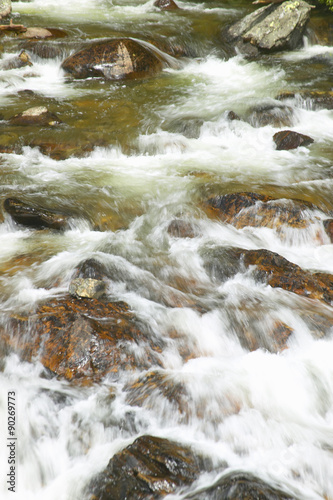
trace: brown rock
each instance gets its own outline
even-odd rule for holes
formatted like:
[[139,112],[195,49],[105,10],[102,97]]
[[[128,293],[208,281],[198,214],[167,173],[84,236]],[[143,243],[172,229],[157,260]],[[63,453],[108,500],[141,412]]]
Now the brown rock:
[[[129,310],[128,305],[123,302],[110,302],[104,303],[94,299],[77,299],[66,295],[66,297],[53,299],[46,303],[40,305],[35,312],[29,311],[26,315],[12,316],[5,331],[2,336],[5,342],[25,360],[39,359],[43,365],[57,375],[66,379],[85,383],[98,382],[105,374],[116,373],[121,370],[146,369],[159,362],[157,353],[161,349],[151,338],[140,329],[134,316]],[[145,345],[145,355],[135,354],[135,347],[140,343]]]
[[171,10],[175,10],[179,9],[178,5],[173,1],[175,0],[156,0],[154,3],[154,5],[162,10],[166,10],[170,11]]
[[284,130],[286,131],[281,131],[274,134],[273,139],[276,145],[276,150],[288,150],[295,149],[301,146],[308,146],[315,141],[310,137],[290,130]]
[[301,90],[298,92],[294,92],[288,91],[280,93],[277,97],[278,100],[296,99],[296,101],[300,101],[300,104],[305,106],[311,109],[333,109],[333,91],[307,91]]
[[318,222],[316,216],[312,215],[310,211],[316,208],[309,203],[299,200],[274,199],[268,196],[249,192],[241,192],[217,196],[209,199],[206,206],[208,215],[219,218],[226,223],[229,223],[239,229],[249,226],[254,227],[266,227],[273,228],[280,232],[285,227],[291,227],[301,229],[309,227],[311,223]]
[[66,72],[71,74],[75,78],[102,77],[108,80],[119,79],[127,79],[142,78],[154,75],[159,72],[168,64],[166,58],[150,44],[132,39],[128,38],[121,38],[94,43],[67,58],[63,63],[62,67]]
[[177,238],[191,238],[195,237],[195,229],[193,225],[191,223],[181,219],[174,219],[169,225],[167,231],[170,236]]
[[191,484],[199,475],[203,469],[211,468],[210,463],[197,455],[189,448],[170,441],[152,436],[141,436],[132,444],[114,456],[109,462],[105,470],[91,482],[88,489],[91,494],[91,499],[100,500],[120,499],[155,500],[174,492],[177,488]]
[[42,229],[46,228],[60,230],[66,228],[69,216],[62,213],[44,209],[44,208],[33,206],[15,198],[7,198],[4,202],[4,208],[18,224],[37,229]]
[[332,243],[333,243],[333,219],[327,219],[323,221],[324,228]]
[[41,106],[30,108],[23,112],[16,115],[9,119],[10,124],[14,125],[25,126],[32,125],[49,126],[53,126],[58,125],[62,122],[56,115],[48,111],[47,107]]
[[275,500],[296,500],[296,498],[286,493],[281,490],[266,483],[260,479],[248,473],[238,472],[232,472],[225,475],[212,486],[205,489],[201,489],[199,494],[190,496],[192,500]]
[[35,27],[28,27],[25,32],[21,33],[20,37],[22,38],[37,39],[41,39],[50,38],[53,36],[51,32],[48,29]]
[[255,266],[253,270],[254,277],[259,281],[264,282],[274,288],[277,287],[302,296],[323,301],[330,304],[333,298],[333,276],[325,273],[312,273],[304,270],[297,265],[292,263],[278,254],[265,249],[253,250],[247,250],[239,248],[225,247],[219,247],[211,249],[204,255],[205,267],[211,276],[218,281],[225,281],[238,272],[244,271],[251,266]]
[[294,113],[292,108],[288,106],[268,105],[261,105],[252,110],[248,120],[252,126],[257,127],[261,127],[269,125],[280,128],[287,126],[293,126],[294,122]]
[[59,58],[63,56],[65,51],[65,47],[61,45],[57,41],[57,45],[51,42],[48,43],[46,42],[42,42],[33,39],[34,40],[28,40],[21,45],[25,50],[43,59],[52,59]]

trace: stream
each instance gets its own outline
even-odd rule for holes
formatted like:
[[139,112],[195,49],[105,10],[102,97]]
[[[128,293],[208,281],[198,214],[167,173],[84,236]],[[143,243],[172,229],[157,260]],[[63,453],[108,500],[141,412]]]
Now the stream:
[[[257,280],[249,270],[241,270],[222,282],[207,271],[207,256],[218,247],[237,247],[248,250],[267,249],[308,271],[333,274],[333,246],[322,222],[333,209],[333,111],[295,94],[300,91],[331,92],[333,71],[332,14],[314,8],[302,48],[250,60],[240,55],[228,56],[221,35],[221,29],[257,8],[245,0],[178,1],[179,10],[167,12],[156,8],[152,0],[32,0],[12,3],[15,24],[64,30],[67,36],[37,43],[58,49],[54,58],[30,54],[32,66],[0,71],[1,143],[11,150],[0,154],[0,203],[9,197],[73,214],[66,231],[36,230],[16,223],[2,207],[0,217],[0,302],[1,324],[6,326],[9,317],[37,307],[42,302],[66,295],[76,267],[86,259],[95,259],[108,269],[107,294],[110,300],[126,302],[137,319],[165,346],[159,354],[160,365],[150,367],[173,384],[185,386],[189,413],[186,418],[162,392],[155,389],[141,406],[128,403],[127,388],[150,370],[126,370],[92,385],[76,384],[61,377],[48,376],[38,357],[29,363],[0,345],[0,497],[21,500],[86,500],[84,490],[91,479],[105,468],[110,458],[144,434],[170,439],[211,457],[214,462],[225,467],[201,474],[194,485],[165,497],[180,500],[190,491],[209,486],[224,472],[245,471],[301,500],[333,499],[333,306]],[[153,42],[174,52],[175,65],[150,78],[128,81],[70,80],[61,67],[62,61],[88,40],[126,36]],[[277,199],[301,200],[316,207],[312,223],[306,228],[259,226],[236,227],[208,214],[203,203],[215,196],[239,192],[261,193]],[[8,125],[8,118],[34,106],[45,106],[63,121],[56,128]],[[8,393],[15,392],[16,472],[16,494],[8,490]],[[256,125],[252,110],[286,103],[293,117],[290,126]],[[314,143],[288,151],[276,150],[272,137],[277,131],[287,128],[312,137]],[[269,349],[269,336],[275,324],[284,324],[292,333],[283,349]],[[18,54],[22,40],[5,34],[1,39],[2,60]],[[74,154],[48,154],[37,146],[43,142],[73,147]],[[168,230],[172,221],[181,219],[195,231],[182,238]],[[240,338],[246,330],[257,346],[251,350]],[[290,98],[282,101],[276,97],[290,91]],[[230,119],[230,110],[243,119]],[[326,24],[329,37],[320,36]],[[322,318],[329,326],[323,331]],[[21,150],[10,149],[20,143]]]

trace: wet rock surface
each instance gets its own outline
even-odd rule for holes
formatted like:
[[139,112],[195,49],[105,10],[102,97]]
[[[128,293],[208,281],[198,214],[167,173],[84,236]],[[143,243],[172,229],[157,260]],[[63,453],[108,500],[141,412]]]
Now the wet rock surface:
[[152,436],[144,435],[135,440],[132,444],[113,457],[104,471],[92,481],[88,488],[90,495],[90,500],[102,500],[131,498],[141,500],[156,500],[176,491],[180,487],[189,485],[198,478],[201,471],[211,467],[210,463],[194,453],[190,448],[165,439]]
[[314,139],[308,136],[295,132],[296,131],[284,130],[286,131],[281,131],[274,134],[273,139],[276,145],[276,150],[289,150],[296,149],[301,146],[308,146],[314,142]]
[[297,92],[288,91],[280,93],[277,97],[280,101],[291,99],[295,99],[297,104],[298,103],[303,107],[311,109],[333,109],[333,91],[319,91],[301,90]]
[[162,10],[172,11],[173,10],[177,10],[179,9],[178,5],[173,1],[175,0],[157,0],[154,2],[154,6],[159,8]]
[[252,126],[257,127],[261,127],[269,125],[279,128],[289,126],[293,126],[295,120],[294,113],[293,109],[288,106],[280,106],[272,104],[264,104],[257,107],[251,111],[248,120]]
[[70,56],[62,63],[62,68],[75,78],[102,77],[106,79],[129,79],[146,77],[151,76],[161,71],[166,64],[166,62],[160,54],[155,51],[152,45],[129,38],[122,38],[94,43]]
[[269,485],[260,479],[248,473],[234,472],[225,476],[224,476],[211,487],[201,491],[197,494],[190,494],[184,497],[193,500],[264,500],[296,500],[296,498],[284,492],[280,489]]
[[32,64],[29,56],[25,51],[21,51],[19,55],[0,62],[0,70],[7,70],[19,68],[27,66],[32,66]]
[[57,115],[51,112],[44,106],[38,106],[36,107],[30,108],[14,116],[9,119],[9,123],[12,125],[23,126],[37,125],[42,126],[55,126],[61,124],[61,121]]
[[239,272],[243,272],[250,267],[256,280],[266,283],[274,288],[278,287],[290,292],[309,298],[319,300],[331,304],[333,297],[333,276],[325,273],[312,273],[305,270],[276,253],[265,249],[253,250],[247,250],[239,248],[221,247],[217,247],[203,252],[203,256],[205,263],[205,268],[213,279],[219,281],[223,282],[230,278]]
[[[69,296],[53,299],[39,306],[36,311],[31,311],[26,314],[12,316],[6,330],[2,334],[2,338],[8,346],[20,355],[22,359],[29,361],[37,359],[48,369],[56,375],[71,381],[86,384],[99,381],[107,374],[116,375],[120,370],[146,369],[154,365],[160,365],[158,354],[161,348],[151,336],[140,327],[138,322],[126,303],[122,302],[102,302],[95,299],[79,299]],[[144,356],[138,348],[138,354],[134,353],[140,342],[144,349]]]
[[249,55],[255,55],[254,48],[258,51],[265,52],[294,49],[302,43],[302,38],[305,27],[310,17],[311,6],[302,0],[291,0],[278,4],[273,3],[258,9],[228,28],[224,34],[229,42],[237,43],[240,50],[246,54],[248,50]]
[[17,223],[29,227],[37,229],[46,229],[62,230],[66,228],[68,224],[69,215],[59,213],[29,204],[16,198],[7,198],[4,202],[4,209],[13,219]]

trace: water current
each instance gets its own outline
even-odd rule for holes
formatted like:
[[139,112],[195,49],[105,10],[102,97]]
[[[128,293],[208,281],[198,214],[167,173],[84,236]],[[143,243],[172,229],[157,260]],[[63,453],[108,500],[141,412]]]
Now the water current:
[[[54,209],[71,210],[76,214],[66,232],[38,231],[18,225],[3,211],[0,227],[0,304],[3,324],[9,315],[33,306],[46,299],[65,295],[77,264],[92,257],[105,264],[115,279],[108,279],[108,296],[114,300],[123,300],[156,337],[168,339],[158,368],[172,383],[185,385],[192,411],[187,419],[157,390],[149,404],[138,406],[128,404],[125,387],[141,374],[127,371],[117,378],[106,377],[101,383],[83,387],[59,378],[45,377],[41,362],[22,362],[15,353],[2,352],[0,380],[0,498],[14,498],[7,486],[7,393],[14,390],[17,402],[17,488],[15,498],[25,500],[78,500],[89,480],[106,466],[111,457],[144,433],[169,438],[210,456],[218,463],[227,463],[227,470],[249,471],[301,499],[333,498],[333,340],[329,330],[323,337],[321,327],[304,319],[309,310],[333,321],[333,307],[256,281],[251,273],[238,273],[222,284],[208,274],[203,261],[204,250],[230,246],[274,251],[306,270],[333,273],[333,246],[322,225],[324,209],[332,210],[333,111],[314,107],[311,100],[291,98],[287,101],[295,114],[291,129],[314,138],[313,145],[290,151],[276,151],[272,136],[279,129],[269,124],[257,127],[245,120],[229,120],[229,110],[245,118],[255,106],[277,104],[276,96],[285,91],[309,90],[326,91],[332,88],[332,66],[321,61],[332,59],[333,47],[309,35],[300,49],[247,61],[241,54],[227,58],[220,35],[222,27],[255,9],[244,1],[179,1],[180,11],[162,12],[149,0],[36,0],[13,3],[13,22],[23,25],[64,29],[68,36],[53,42],[61,49],[57,58],[32,57],[33,66],[0,72],[1,112],[5,119],[30,107],[45,105],[65,122],[55,130],[1,126],[2,142],[10,144],[21,137],[59,142],[72,140],[81,145],[98,144],[87,155],[58,159],[43,154],[39,148],[25,145],[22,152],[2,153],[0,158],[1,202],[10,195]],[[87,39],[127,36],[185,47],[188,55],[179,59],[177,67],[164,69],[158,76],[138,81],[69,80],[61,68],[61,61]],[[318,206],[317,221],[307,229],[287,229],[282,233],[270,227],[237,228],[207,216],[200,203],[212,196],[240,191],[261,192],[277,198],[302,199]],[[293,329],[286,349],[276,354],[262,347],[251,351],[243,346],[237,334],[238,325],[249,326],[262,338],[277,320]],[[197,228],[193,238],[178,238],[166,231],[171,221],[181,217]],[[5,36],[2,40],[3,59],[18,54],[18,39]],[[194,487],[213,484],[217,474],[203,474]],[[332,14],[312,12],[317,23],[332,22]],[[170,297],[175,293],[184,298],[184,307],[173,307]],[[201,309],[186,307],[186,300],[199,302]],[[180,349],[185,347],[192,354],[184,359]]]

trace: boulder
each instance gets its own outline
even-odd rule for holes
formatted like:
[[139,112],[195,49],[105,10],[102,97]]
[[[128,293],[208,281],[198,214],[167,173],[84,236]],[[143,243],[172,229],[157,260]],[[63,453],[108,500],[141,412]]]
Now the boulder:
[[240,192],[217,196],[209,199],[205,207],[208,215],[217,217],[224,222],[231,224],[239,230],[247,226],[254,227],[266,227],[274,229],[282,234],[283,230],[289,227],[300,229],[305,229],[315,222],[320,222],[319,218],[310,212],[318,209],[310,203],[300,200],[274,199],[268,196],[256,193],[248,192]]
[[149,500],[156,500],[174,492],[179,488],[191,484],[199,475],[201,471],[211,467],[210,462],[195,454],[190,448],[162,438],[146,435],[138,438],[129,446],[112,457],[105,470],[98,475],[90,484],[87,489],[91,499],[99,500],[122,499]]
[[20,38],[35,39],[43,39],[50,38],[53,36],[51,32],[48,29],[35,27],[30,27],[26,29],[26,31],[20,34]]
[[282,100],[294,99],[307,108],[316,110],[319,109],[324,109],[333,110],[333,91],[315,91],[301,90],[297,92],[287,91],[280,93],[277,97],[277,99]]
[[2,61],[0,63],[0,70],[6,70],[15,69],[27,66],[32,66],[32,64],[29,55],[23,50],[22,50],[19,55]]
[[296,498],[284,492],[279,488],[268,484],[262,480],[249,473],[243,472],[232,472],[222,476],[213,486],[200,489],[200,492],[191,494],[191,500],[266,500],[296,500]]
[[50,59],[63,58],[64,54],[66,50],[66,46],[58,42],[56,44],[52,42],[42,42],[32,39],[34,40],[28,40],[20,45],[26,51],[40,58],[45,59]]
[[75,78],[101,77],[110,80],[143,78],[148,77],[156,74],[169,64],[171,58],[157,49],[149,43],[129,38],[121,38],[95,42],[70,56],[61,64],[64,71],[70,74]]
[[192,238],[196,236],[196,232],[195,230],[196,228],[189,222],[182,219],[173,219],[168,226],[167,231],[170,236],[177,238]]
[[41,207],[37,207],[24,202],[16,198],[7,198],[4,202],[4,208],[8,214],[10,214],[14,221],[27,227],[38,229],[46,229],[44,228],[59,230],[65,229],[68,223],[69,215],[45,209]]
[[169,10],[167,11],[173,10],[177,10],[179,9],[178,5],[173,1],[175,0],[156,0],[154,3],[154,5],[162,10]]
[[289,106],[278,105],[274,104],[259,105],[255,108],[251,110],[248,120],[251,125],[255,127],[261,127],[269,125],[279,128],[289,126],[293,126],[294,122],[294,113],[293,109]]
[[284,130],[274,134],[273,139],[276,145],[276,150],[290,150],[295,149],[301,146],[307,146],[314,142],[314,139],[306,135],[301,134],[297,132],[288,130]]
[[8,17],[11,13],[12,9],[11,0],[0,0],[0,20]]
[[322,273],[313,273],[305,270],[276,253],[265,249],[249,250],[232,247],[216,247],[203,251],[204,267],[212,278],[218,282],[224,282],[239,272],[244,272],[251,267],[254,278],[260,282],[264,282],[274,288],[281,288],[285,290],[307,298],[314,299],[330,304],[333,299],[333,275]]
[[26,126],[32,125],[49,126],[53,126],[60,125],[61,121],[56,114],[52,113],[44,106],[39,106],[30,108],[21,113],[14,116],[9,119],[9,123],[13,125]]
[[253,47],[260,52],[269,52],[294,49],[301,45],[304,32],[307,23],[310,17],[311,6],[303,0],[289,0],[279,4],[274,3],[260,8],[234,24],[228,28],[225,32],[226,39],[230,42],[238,44],[239,49],[244,52],[249,48],[253,55]]
[[152,365],[160,365],[158,354],[161,349],[161,340],[158,345],[148,333],[144,332],[126,303],[122,302],[104,302],[94,299],[80,299],[65,295],[65,297],[52,299],[39,305],[35,311],[29,311],[17,315],[13,314],[1,336],[5,343],[24,360],[29,361],[37,359],[49,370],[58,376],[74,382],[86,384],[99,381],[108,374],[116,376],[120,370],[149,369]]

